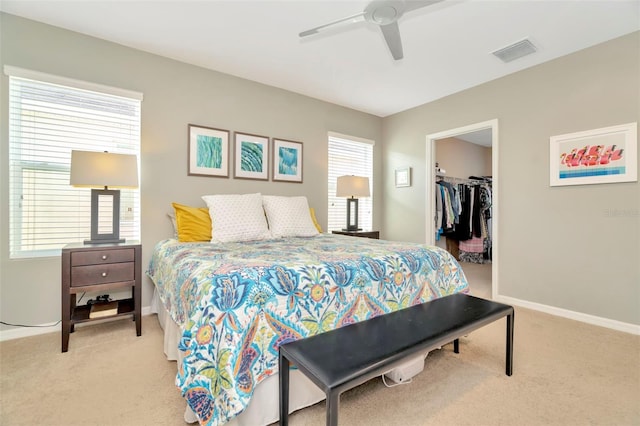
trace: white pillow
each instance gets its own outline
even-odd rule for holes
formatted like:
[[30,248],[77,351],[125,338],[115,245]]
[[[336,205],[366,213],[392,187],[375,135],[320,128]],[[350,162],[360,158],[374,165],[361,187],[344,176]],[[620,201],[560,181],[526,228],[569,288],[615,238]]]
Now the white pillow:
[[168,217],[172,225],[173,235],[174,238],[177,238],[178,236],[176,219],[174,211],[169,213],[167,213],[167,217]]
[[259,192],[254,194],[232,194],[210,195],[201,197],[207,205],[212,222],[212,235],[211,242],[227,242],[246,241],[267,239],[271,237],[262,205],[262,196]]
[[319,233],[312,220],[309,209],[307,198],[303,196],[292,197],[276,196],[266,196],[263,197],[263,203],[269,226],[270,231],[274,237],[287,237],[298,236],[305,237],[314,236]]

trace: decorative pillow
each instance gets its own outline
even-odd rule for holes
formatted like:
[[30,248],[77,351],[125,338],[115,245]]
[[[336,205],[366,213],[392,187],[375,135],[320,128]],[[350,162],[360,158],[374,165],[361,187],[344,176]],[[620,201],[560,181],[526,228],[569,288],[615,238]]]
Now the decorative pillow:
[[172,212],[168,213],[167,212],[167,217],[168,217],[171,223],[173,232],[173,237],[176,238],[178,237],[178,233],[177,228],[175,213],[173,210]]
[[263,204],[270,230],[274,237],[285,237],[300,236],[305,237],[317,235],[318,231],[313,222],[306,197],[302,196],[293,197],[275,196],[263,196]]
[[208,206],[213,229],[210,242],[225,242],[246,241],[267,239],[271,237],[262,205],[262,196],[259,192],[254,194],[232,194],[210,195],[201,197]]
[[314,208],[309,208],[309,210],[313,224],[320,234],[321,233],[323,232],[322,229],[321,225],[319,224],[315,215],[315,211]]
[[176,203],[172,203],[175,213],[175,217],[178,240],[181,242],[193,242],[210,241],[212,233],[212,226],[208,208],[202,207],[202,208],[186,206]]

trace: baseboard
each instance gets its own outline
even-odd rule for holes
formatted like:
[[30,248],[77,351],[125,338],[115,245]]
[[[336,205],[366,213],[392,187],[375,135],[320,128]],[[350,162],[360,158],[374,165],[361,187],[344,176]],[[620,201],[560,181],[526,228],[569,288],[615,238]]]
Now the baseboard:
[[[3,341],[9,340],[56,332],[61,334],[61,324],[59,322],[51,325],[43,324],[36,327],[16,327],[12,329],[0,331],[0,342]],[[146,307],[142,307],[142,317],[153,313],[150,306]],[[95,324],[95,323],[108,321],[111,319],[106,319],[93,322],[90,324]],[[76,327],[86,325],[90,323],[84,323],[76,325]]]
[[494,300],[500,302],[550,314],[590,324],[628,333],[636,335],[640,335],[640,325],[633,324],[577,312],[551,306],[505,296],[498,295]]
[[[550,314],[586,323],[636,335],[640,335],[640,325],[632,324],[573,311],[510,297],[499,295],[493,299],[500,302]],[[44,325],[37,327],[22,327],[4,331],[0,331],[0,341],[10,340],[20,338],[55,332],[61,332],[61,324],[58,323],[50,326]],[[153,313],[150,306],[142,307],[142,315],[145,316]]]

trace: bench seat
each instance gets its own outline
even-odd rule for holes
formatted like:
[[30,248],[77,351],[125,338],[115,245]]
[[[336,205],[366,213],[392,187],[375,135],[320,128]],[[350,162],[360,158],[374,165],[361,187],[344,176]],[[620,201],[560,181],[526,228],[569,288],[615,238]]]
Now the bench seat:
[[279,383],[280,425],[288,425],[289,377],[289,368],[292,363],[325,393],[327,400],[327,425],[336,426],[338,421],[339,397],[343,392],[391,370],[413,356],[424,353],[454,341],[454,353],[459,351],[458,338],[503,317],[507,317],[506,350],[506,375],[512,375],[513,354],[514,310],[512,306],[458,293],[367,320],[280,346],[279,351]]

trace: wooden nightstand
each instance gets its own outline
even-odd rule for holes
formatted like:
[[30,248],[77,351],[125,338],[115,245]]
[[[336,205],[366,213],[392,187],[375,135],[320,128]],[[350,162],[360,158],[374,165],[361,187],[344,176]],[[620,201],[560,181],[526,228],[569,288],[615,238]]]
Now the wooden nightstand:
[[336,234],[345,235],[357,237],[361,237],[375,239],[379,239],[379,231],[335,231],[335,230],[331,233]]
[[[141,336],[141,245],[136,241],[130,241],[119,244],[104,244],[86,245],[82,243],[69,244],[62,249],[62,352],[68,352],[69,334],[74,331],[74,324],[79,323],[128,315],[132,315],[136,325],[137,336]],[[104,292],[117,290],[131,286],[131,298],[119,300],[117,314],[99,318],[90,318],[90,306],[84,305],[76,306],[76,294],[84,292]]]

